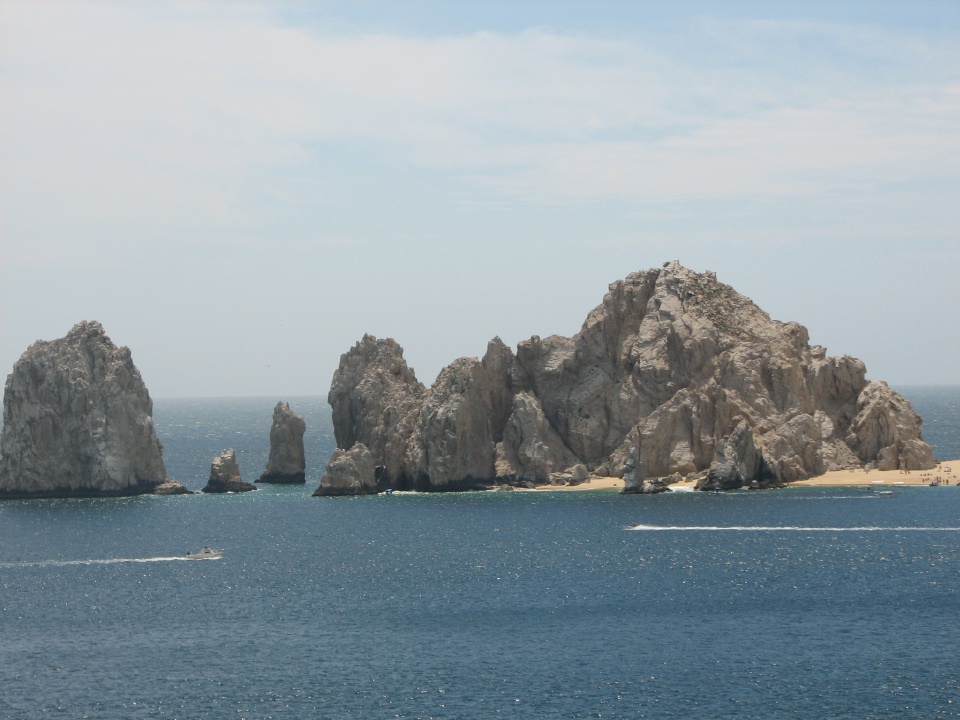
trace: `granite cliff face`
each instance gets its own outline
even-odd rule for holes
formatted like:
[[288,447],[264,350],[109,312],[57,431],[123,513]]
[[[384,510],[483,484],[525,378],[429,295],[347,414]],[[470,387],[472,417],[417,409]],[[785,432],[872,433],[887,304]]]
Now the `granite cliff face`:
[[66,337],[52,341],[39,341],[30,346],[15,365],[5,384],[2,435],[0,439],[0,497],[56,497],[129,495],[157,492],[168,494],[188,492],[181,484],[167,480],[161,449],[152,420],[152,402],[127,348],[114,346],[98,322],[82,322],[73,327]]
[[882,382],[867,381],[864,363],[848,356],[827,357],[823,347],[811,346],[804,326],[775,321],[748,299],[718,281],[713,273],[696,273],[675,262],[616,281],[574,337],[535,337],[520,343],[515,354],[498,339],[492,340],[483,359],[459,359],[443,370],[430,390],[419,383],[395,342],[367,336],[342,358],[329,394],[338,446],[344,449],[363,441],[378,467],[378,486],[432,490],[459,489],[480,485],[562,482],[578,464],[600,474],[629,475],[625,492],[640,491],[648,477],[697,477],[701,489],[775,485],[816,475],[828,470],[873,465],[886,469],[925,469],[933,466],[932,451],[919,435],[921,422],[907,401]]
[[270,438],[270,452],[266,469],[257,481],[259,483],[292,484],[305,482],[305,459],[303,438],[306,428],[305,420],[291,410],[288,403],[278,402],[274,410]]

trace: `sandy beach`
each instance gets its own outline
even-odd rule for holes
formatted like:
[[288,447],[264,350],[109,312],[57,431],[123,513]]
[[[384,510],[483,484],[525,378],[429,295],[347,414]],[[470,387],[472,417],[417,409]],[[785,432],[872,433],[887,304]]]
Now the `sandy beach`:
[[[807,480],[792,482],[789,486],[865,486],[876,485],[897,486],[901,485],[918,486],[928,486],[939,477],[941,485],[957,485],[960,480],[960,459],[941,463],[931,470],[917,471],[865,471],[860,469],[829,472]],[[591,476],[587,482],[574,486],[539,486],[535,491],[623,490],[623,480],[615,477],[603,477]],[[694,483],[681,482],[670,486],[674,488],[692,488]]]
[[806,480],[790,483],[790,485],[834,486],[899,485],[929,485],[938,478],[943,485],[956,485],[960,479],[960,460],[944,461],[931,470],[915,471],[882,471],[872,470],[834,471]]

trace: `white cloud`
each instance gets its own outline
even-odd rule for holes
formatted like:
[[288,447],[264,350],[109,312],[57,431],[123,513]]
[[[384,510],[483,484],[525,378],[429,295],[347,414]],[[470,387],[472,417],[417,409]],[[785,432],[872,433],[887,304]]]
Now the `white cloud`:
[[[213,321],[236,315],[212,346],[247,332],[242,317],[267,318],[288,311],[278,286],[295,281],[305,317],[336,316],[341,325],[324,329],[346,345],[365,330],[393,333],[405,321],[407,332],[429,335],[434,368],[450,359],[445,342],[482,351],[490,327],[509,335],[569,328],[616,276],[675,257],[716,270],[734,247],[733,270],[754,278],[775,259],[768,248],[847,244],[844,267],[858,267],[878,238],[905,244],[938,240],[946,248],[960,226],[960,59],[954,43],[889,27],[711,19],[688,22],[673,36],[633,27],[613,35],[563,34],[543,28],[421,37],[383,32],[346,34],[280,21],[269,4],[0,2],[0,269],[7,298],[30,297],[39,277],[72,291],[68,303],[49,291],[14,327],[10,358],[41,332],[52,338],[83,314],[123,323],[159,348],[156,368],[167,362],[170,337],[206,338]],[[165,316],[138,290],[161,287],[175,313]],[[474,292],[455,315],[435,298],[465,293],[464,284]],[[485,282],[496,275],[518,295],[491,299]],[[392,299],[358,296],[356,273]],[[933,298],[924,312],[932,319],[950,303]],[[532,318],[517,318],[516,303],[526,303]],[[167,338],[144,328],[154,326],[172,325]],[[271,337],[262,346],[283,349],[283,338]],[[881,338],[884,328],[871,327],[863,335]],[[787,306],[777,312],[806,321]],[[559,276],[564,299],[552,296]]]
[[[958,173],[958,104],[955,66],[920,86],[835,67],[827,50],[808,58],[818,71],[799,70],[800,83],[784,77],[788,63],[798,60],[791,47],[818,30],[808,24],[760,23],[708,27],[710,37],[731,34],[726,65],[712,55],[686,57],[636,42],[556,35],[537,28],[509,36],[488,33],[436,38],[319,35],[278,24],[264,8],[226,5],[48,4],[4,4],[0,21],[4,24],[2,148],[9,201],[15,214],[40,215],[53,195],[64,223],[99,225],[107,215],[119,229],[189,217],[205,229],[236,229],[250,213],[241,187],[266,183],[270,172],[309,171],[314,143],[354,142],[412,165],[453,169],[479,183],[474,192],[491,190],[546,204],[614,197],[649,203],[771,195],[793,196]],[[871,32],[826,28],[832,49],[864,54],[888,52]],[[773,42],[787,48],[772,69],[742,62],[743,56],[769,54]],[[922,65],[925,58],[905,41],[892,51]]]

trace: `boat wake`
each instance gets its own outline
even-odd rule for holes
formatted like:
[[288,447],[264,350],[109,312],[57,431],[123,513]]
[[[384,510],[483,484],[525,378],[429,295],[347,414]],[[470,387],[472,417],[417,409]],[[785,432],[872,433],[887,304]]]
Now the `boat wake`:
[[[12,562],[0,562],[0,568],[35,567],[55,567],[79,565],[103,565],[125,563],[143,563],[166,562],[183,561],[192,559],[184,556],[161,556],[145,558],[118,558],[74,560],[55,560]],[[204,558],[208,559],[220,559],[218,558]]]
[[731,531],[804,532],[960,532],[960,527],[931,527],[915,526],[893,527],[870,526],[848,527],[787,526],[665,526],[636,524],[625,528],[629,530],[646,531]]

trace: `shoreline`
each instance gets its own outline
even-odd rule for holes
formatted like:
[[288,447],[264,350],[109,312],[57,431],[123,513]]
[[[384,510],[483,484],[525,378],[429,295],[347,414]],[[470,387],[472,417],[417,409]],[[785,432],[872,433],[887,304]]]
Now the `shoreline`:
[[930,470],[903,471],[899,470],[883,471],[874,470],[866,471],[862,469],[833,471],[806,480],[791,482],[788,486],[871,486],[875,485],[900,486],[929,486],[936,478],[940,479],[941,486],[956,486],[960,478],[960,459],[942,461]]
[[[960,459],[943,461],[930,470],[902,471],[898,470],[884,471],[873,470],[867,471],[862,469],[831,471],[812,478],[787,483],[785,487],[802,486],[845,487],[874,486],[929,486],[936,478],[940,478],[941,486],[956,486],[960,480]],[[624,482],[621,478],[611,477],[590,476],[589,480],[578,485],[546,485],[531,489],[516,489],[522,492],[557,492],[613,490],[622,491]],[[668,487],[679,489],[692,489],[696,483],[684,481],[672,484]]]

